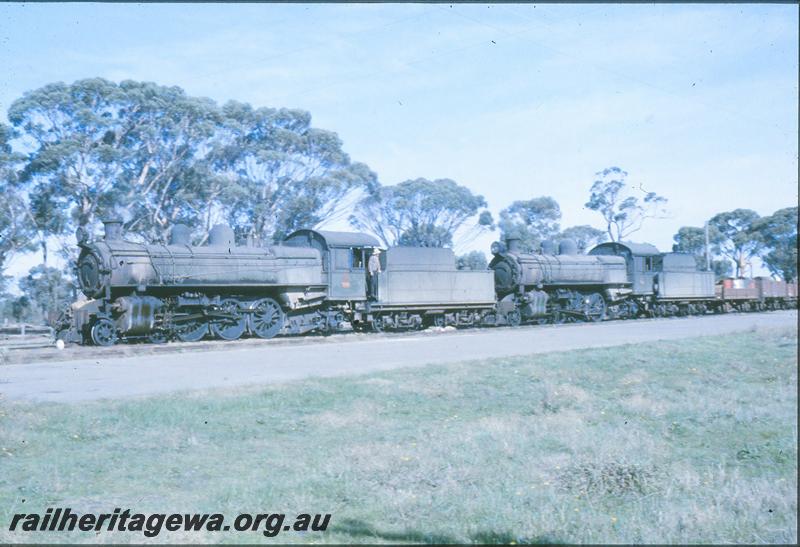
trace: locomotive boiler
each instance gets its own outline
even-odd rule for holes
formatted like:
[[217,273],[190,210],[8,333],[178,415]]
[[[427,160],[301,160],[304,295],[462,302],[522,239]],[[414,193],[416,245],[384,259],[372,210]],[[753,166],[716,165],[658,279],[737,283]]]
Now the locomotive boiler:
[[624,259],[614,256],[593,256],[579,255],[574,241],[566,240],[560,242],[557,253],[554,244],[545,241],[539,254],[520,252],[518,238],[508,238],[505,244],[496,241],[490,250],[494,256],[488,267],[493,269],[499,309],[513,308],[516,312],[514,324],[522,321],[547,322],[561,322],[575,319],[598,321],[605,318],[610,305],[616,311],[630,292]]
[[72,307],[71,333],[60,333],[61,337],[89,341],[97,345],[112,345],[119,336],[159,341],[174,336],[183,341],[199,340],[208,332],[224,339],[236,339],[246,331],[263,338],[271,338],[283,328],[286,313],[312,309],[321,303],[325,294],[320,253],[314,248],[281,246],[256,247],[235,245],[233,229],[224,225],[217,225],[210,231],[206,246],[190,245],[188,228],[182,225],[173,226],[168,245],[140,244],[122,240],[120,221],[106,221],[104,239],[92,242],[82,233],[77,234],[81,251],[77,261],[77,278],[82,291],[90,300]]

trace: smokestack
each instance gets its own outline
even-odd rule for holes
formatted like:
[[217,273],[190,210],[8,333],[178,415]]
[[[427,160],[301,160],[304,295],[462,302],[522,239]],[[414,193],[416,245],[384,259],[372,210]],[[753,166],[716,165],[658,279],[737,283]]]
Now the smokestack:
[[113,241],[120,240],[122,235],[122,229],[123,221],[116,219],[108,219],[103,221],[104,227],[104,239],[107,241]]
[[506,247],[508,252],[517,253],[519,252],[519,245],[520,239],[516,237],[508,237],[506,240]]
[[705,232],[705,245],[704,249],[706,261],[706,272],[711,270],[710,258],[709,247],[709,230],[708,221],[706,221],[704,226]]

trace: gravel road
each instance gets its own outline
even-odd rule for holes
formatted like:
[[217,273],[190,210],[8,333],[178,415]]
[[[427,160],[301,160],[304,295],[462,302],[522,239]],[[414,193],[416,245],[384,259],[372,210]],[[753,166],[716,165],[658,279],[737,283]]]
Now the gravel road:
[[753,328],[797,327],[797,310],[755,314],[733,314],[713,316],[532,327],[485,329],[444,332],[423,332],[405,336],[376,338],[365,335],[331,339],[309,338],[300,343],[256,347],[232,343],[224,348],[200,352],[157,354],[124,357],[95,355],[88,358],[55,362],[31,362],[0,366],[0,398],[34,401],[75,402],[109,398],[138,397],[170,392],[286,382],[313,376],[321,377],[354,374],[404,367],[418,367],[428,364],[541,353],[562,350],[603,347],[658,340],[670,340],[743,331]]

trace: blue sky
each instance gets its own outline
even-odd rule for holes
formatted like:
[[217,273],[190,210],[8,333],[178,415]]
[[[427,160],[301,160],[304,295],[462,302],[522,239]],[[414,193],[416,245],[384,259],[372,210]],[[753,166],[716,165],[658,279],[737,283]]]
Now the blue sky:
[[[630,172],[630,182],[668,197],[670,218],[651,221],[631,239],[652,242],[666,251],[678,226],[698,225],[717,212],[748,206],[763,215],[798,203],[798,5],[451,5],[425,4],[402,5],[158,4],[0,4],[0,112],[27,90],[52,82],[99,76],[114,80],[135,79],[182,86],[187,92],[223,101],[234,99],[262,106],[309,109],[316,125],[339,133],[351,158],[369,164],[384,185],[418,177],[449,177],[485,196],[494,214],[514,200],[550,194],[562,205],[563,226],[588,223],[601,227],[599,214],[583,209],[596,171],[615,164]],[[468,246],[485,250],[497,234],[488,234]],[[18,260],[17,268],[29,268],[28,260]]]

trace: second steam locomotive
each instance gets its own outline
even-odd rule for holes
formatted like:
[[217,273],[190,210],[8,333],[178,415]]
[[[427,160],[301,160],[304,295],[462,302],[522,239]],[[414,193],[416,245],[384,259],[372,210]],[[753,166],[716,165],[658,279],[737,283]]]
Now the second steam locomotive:
[[693,256],[679,253],[660,253],[652,245],[614,242],[599,244],[586,255],[579,254],[573,241],[563,240],[557,248],[546,242],[539,253],[523,253],[514,239],[494,243],[488,271],[457,270],[451,249],[398,247],[381,252],[376,294],[369,294],[367,261],[380,243],[368,234],[304,229],[292,233],[277,246],[236,245],[232,228],[219,224],[210,231],[206,246],[191,246],[188,227],[174,225],[168,244],[138,244],[123,239],[121,221],[106,221],[104,238],[94,241],[79,232],[78,283],[88,300],[73,304],[57,326],[57,339],[103,346],[123,341],[197,341],[208,335],[231,341],[245,335],[268,338],[281,334],[338,331],[348,322],[355,330],[415,329],[430,326],[483,326],[631,318],[639,316],[689,315],[734,310],[774,309],[797,306],[797,285],[764,278],[726,281],[715,286],[713,272],[698,270]]

